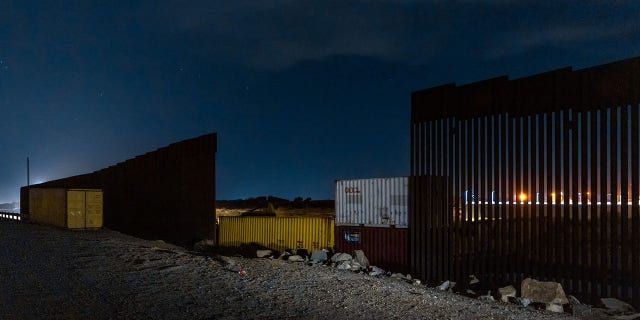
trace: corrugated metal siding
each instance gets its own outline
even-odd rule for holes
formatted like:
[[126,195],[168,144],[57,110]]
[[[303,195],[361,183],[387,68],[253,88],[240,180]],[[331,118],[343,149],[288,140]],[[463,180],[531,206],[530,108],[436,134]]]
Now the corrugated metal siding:
[[58,188],[30,188],[29,193],[30,221],[70,229],[97,228],[102,226],[102,190],[93,190],[75,189],[69,190]]
[[[353,255],[353,250],[363,250],[368,259],[371,264],[393,272],[409,272],[408,248],[408,229],[402,228],[368,227],[352,226],[336,226],[335,231],[335,248],[336,252],[345,252]],[[359,238],[359,242],[353,241]]]
[[408,181],[407,177],[394,177],[392,178],[380,178],[345,180],[340,180],[336,181],[336,225],[341,226],[356,226],[360,225],[377,227],[388,226],[394,226],[397,228],[408,228]]
[[219,217],[219,245],[224,246],[238,246],[242,244],[256,243],[272,249],[282,251],[286,249],[296,249],[303,248],[309,250],[315,250],[325,248],[332,248],[334,245],[334,219],[315,217],[286,217]]
[[47,189],[31,188],[29,194],[30,221],[65,228],[66,226],[66,212],[67,208],[66,189]]

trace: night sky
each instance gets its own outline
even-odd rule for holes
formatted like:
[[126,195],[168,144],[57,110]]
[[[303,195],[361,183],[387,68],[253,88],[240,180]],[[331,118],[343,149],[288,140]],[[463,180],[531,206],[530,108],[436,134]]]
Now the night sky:
[[0,0],[0,203],[19,200],[19,187],[26,184],[26,156],[31,158],[31,183],[91,172],[166,145],[211,132],[218,132],[217,175],[217,199],[232,199],[269,195],[292,199],[297,196],[332,200],[335,179],[402,176],[409,175],[410,92],[451,82],[462,84],[508,74],[511,79],[569,66],[578,69],[640,55],[640,1],[565,1],[561,4],[543,4],[550,1],[471,0],[461,1],[334,1],[266,0],[244,1],[50,1]]

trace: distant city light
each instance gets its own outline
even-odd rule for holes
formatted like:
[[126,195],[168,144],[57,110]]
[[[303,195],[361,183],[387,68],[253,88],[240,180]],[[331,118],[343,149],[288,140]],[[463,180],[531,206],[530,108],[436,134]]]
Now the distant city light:
[[527,195],[524,193],[520,193],[519,198],[521,202],[523,202],[527,200]]

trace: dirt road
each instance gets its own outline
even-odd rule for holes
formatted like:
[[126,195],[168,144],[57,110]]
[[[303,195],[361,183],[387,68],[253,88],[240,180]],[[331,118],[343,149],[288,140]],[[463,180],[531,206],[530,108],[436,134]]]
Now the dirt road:
[[241,271],[229,271],[218,259],[194,254],[182,248],[156,241],[143,240],[108,230],[90,231],[71,231],[45,226],[0,219],[0,319],[288,319],[568,319],[566,315],[523,309],[512,305],[479,301],[385,277],[374,277],[324,266],[310,266],[281,260],[229,258]]

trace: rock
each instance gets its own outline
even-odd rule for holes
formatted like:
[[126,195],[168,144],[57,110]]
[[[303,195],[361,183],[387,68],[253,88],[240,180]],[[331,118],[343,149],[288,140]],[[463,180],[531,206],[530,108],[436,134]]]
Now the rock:
[[575,304],[577,305],[572,305],[571,314],[576,317],[580,319],[609,319],[612,318],[605,313],[606,310],[601,308],[595,308],[585,304]]
[[480,282],[478,278],[474,275],[470,275],[469,278],[469,285],[479,284],[478,283]]
[[295,254],[300,256],[303,257],[308,257],[309,255],[309,253],[307,249],[297,249],[296,251],[295,249]]
[[215,245],[213,240],[204,240],[197,242],[193,245],[193,249],[194,251],[203,252],[207,251],[213,247]]
[[421,281],[418,279],[414,279],[413,282],[414,285],[421,285]]
[[498,289],[498,294],[501,300],[502,301],[506,303],[507,302],[509,302],[509,297],[515,297],[516,295],[516,288],[515,288],[512,286],[506,286],[508,287],[503,287]]
[[333,255],[331,259],[332,262],[351,261],[353,260],[352,256],[346,253],[337,253]]
[[492,296],[490,291],[488,291],[487,295],[478,296],[479,301],[480,300],[487,301],[495,301],[495,298]]
[[447,280],[437,287],[437,288],[442,291],[448,290],[451,286],[451,282],[448,280]]
[[218,255],[217,255],[213,258],[216,260],[223,266],[225,267],[229,265],[234,265],[235,263],[235,261],[231,258],[226,256]]
[[561,284],[554,282],[543,282],[530,278],[522,280],[521,287],[521,296],[527,298],[532,302],[538,302],[546,304],[550,304],[554,303],[560,305],[569,303]]
[[600,301],[604,306],[607,310],[606,311],[607,314],[618,315],[626,313],[635,312],[634,308],[629,304],[614,298],[601,298]]
[[357,261],[362,267],[366,268],[370,266],[368,259],[362,250],[354,250],[355,257],[355,261]]
[[226,269],[233,272],[238,272],[242,271],[242,268],[238,265],[234,264],[230,264],[226,266]]
[[304,258],[298,255],[292,255],[288,257],[288,261],[295,262],[304,262],[305,260]]
[[377,276],[385,274],[385,271],[382,269],[375,266],[371,266],[371,271],[369,273],[370,276]]
[[407,274],[404,278],[407,280],[411,280],[412,278],[411,274]]
[[327,252],[323,250],[316,250],[312,252],[310,260],[314,261],[321,262],[327,261],[328,257],[327,256]]
[[563,313],[564,311],[563,306],[558,304],[552,303],[550,303],[546,305],[546,310],[549,311],[559,313]]
[[514,304],[518,305],[522,307],[527,307],[531,302],[528,298],[518,297],[508,297],[508,301]]
[[343,261],[337,265],[337,269],[342,270],[351,270],[351,264],[347,261]]
[[256,257],[261,258],[267,257],[272,255],[273,252],[270,250],[257,250],[256,253]]
[[581,304],[579,300],[574,296],[572,295],[568,295],[567,297],[570,304],[573,305],[579,305]]
[[394,273],[389,277],[393,278],[397,278],[399,279],[404,278],[404,275],[400,273]]

